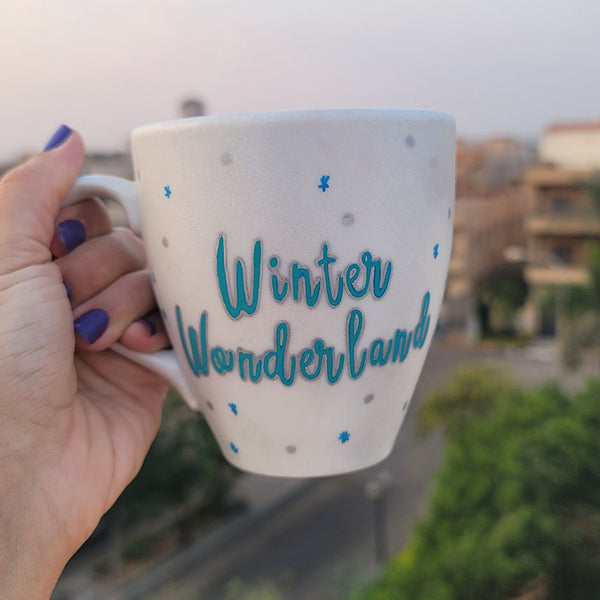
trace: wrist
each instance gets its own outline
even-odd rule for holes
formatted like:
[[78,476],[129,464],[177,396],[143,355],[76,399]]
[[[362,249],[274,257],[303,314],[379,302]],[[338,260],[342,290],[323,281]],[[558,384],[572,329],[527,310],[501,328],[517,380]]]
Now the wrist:
[[68,559],[62,549],[61,539],[58,533],[51,530],[51,521],[47,515],[42,515],[40,510],[36,511],[36,502],[3,485],[3,493],[0,499],[0,599],[5,600],[48,600]]

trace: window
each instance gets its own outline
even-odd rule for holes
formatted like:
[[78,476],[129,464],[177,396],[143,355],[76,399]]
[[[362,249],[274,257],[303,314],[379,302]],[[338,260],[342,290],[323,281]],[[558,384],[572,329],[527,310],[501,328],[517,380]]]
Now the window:
[[552,204],[553,212],[561,214],[564,214],[569,212],[571,204],[571,198],[564,196],[554,196],[552,199]]
[[558,246],[560,247],[555,247],[551,249],[552,254],[555,258],[557,263],[562,264],[570,264],[572,261],[572,248],[565,246]]

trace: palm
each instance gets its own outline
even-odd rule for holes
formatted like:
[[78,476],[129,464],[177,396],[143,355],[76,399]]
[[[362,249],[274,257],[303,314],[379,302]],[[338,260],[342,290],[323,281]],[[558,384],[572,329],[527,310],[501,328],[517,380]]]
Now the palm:
[[[69,551],[74,552],[94,529],[100,517],[112,504],[137,472],[159,425],[162,401],[166,392],[166,383],[156,375],[109,350],[101,352],[74,352],[75,344],[70,307],[61,284],[57,283],[53,265],[39,266],[36,279],[27,281],[30,291],[24,301],[3,303],[3,310],[15,315],[20,324],[10,345],[19,345],[23,330],[44,331],[42,338],[48,342],[39,347],[40,339],[29,335],[30,347],[21,349],[36,359],[20,363],[26,367],[15,379],[23,384],[12,389],[16,406],[28,401],[36,417],[18,412],[13,415],[23,442],[38,449],[32,470],[40,472],[40,496],[47,504],[42,512],[52,516],[60,530],[69,532],[72,536],[68,541]],[[38,379],[47,383],[31,395],[31,381]],[[68,524],[73,515],[79,515],[75,531]],[[41,306],[38,301],[41,295],[46,295],[46,301]],[[51,387],[54,394],[47,396],[47,386]]]

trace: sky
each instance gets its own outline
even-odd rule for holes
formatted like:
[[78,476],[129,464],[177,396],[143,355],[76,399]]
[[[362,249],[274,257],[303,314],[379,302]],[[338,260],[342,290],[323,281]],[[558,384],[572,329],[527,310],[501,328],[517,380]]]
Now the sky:
[[126,149],[131,130],[143,124],[177,118],[181,101],[188,96],[202,98],[210,114],[320,108],[381,107],[437,109],[456,116],[458,135],[469,140],[504,135],[534,141],[549,123],[600,119],[600,2],[594,0],[290,0],[0,0],[0,163],[40,149],[59,124],[65,123],[81,132],[89,151],[118,151]]

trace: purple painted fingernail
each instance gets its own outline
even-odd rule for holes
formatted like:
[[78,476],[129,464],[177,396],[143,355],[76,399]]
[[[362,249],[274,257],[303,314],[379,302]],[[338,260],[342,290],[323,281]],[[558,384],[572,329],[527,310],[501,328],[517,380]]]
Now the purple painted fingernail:
[[66,291],[67,296],[70,302],[72,299],[71,291],[70,289],[66,282],[63,282],[64,287]]
[[87,235],[85,227],[81,221],[77,220],[67,220],[58,224],[57,229],[60,238],[67,252],[70,252],[85,241]]
[[67,126],[67,125],[62,124],[56,131],[49,140],[43,150],[45,152],[52,150],[60,146],[72,133],[72,129]]
[[150,336],[152,336],[156,334],[158,330],[157,326],[155,322],[149,319],[145,318],[140,318],[139,321],[145,324],[149,330]]
[[99,309],[93,309],[75,320],[74,325],[75,331],[85,339],[90,344],[94,343],[106,330],[109,322],[109,317],[105,310]]

